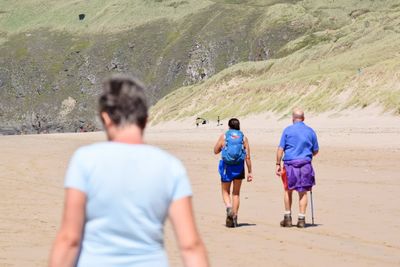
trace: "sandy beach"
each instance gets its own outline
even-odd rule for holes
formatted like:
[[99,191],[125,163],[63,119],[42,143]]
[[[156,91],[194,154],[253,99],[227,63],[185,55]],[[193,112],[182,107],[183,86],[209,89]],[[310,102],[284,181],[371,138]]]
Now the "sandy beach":
[[[196,218],[213,266],[400,266],[400,208],[398,203],[400,192],[400,118],[387,116],[354,116],[349,115],[316,117],[306,121],[318,134],[321,149],[314,161],[317,183],[314,189],[315,225],[302,229],[293,228],[285,229],[279,226],[283,211],[283,192],[280,179],[275,176],[275,151],[282,129],[290,123],[290,119],[277,119],[264,114],[243,120],[242,128],[250,143],[254,170],[254,183],[243,183],[239,219],[241,227],[230,229],[224,227],[225,212],[220,193],[220,185],[217,169],[218,156],[213,155],[212,148],[219,135],[226,129],[226,123],[218,128],[215,123],[196,128],[192,120],[153,126],[145,132],[147,143],[159,146],[172,153],[183,161],[188,171],[193,187]],[[60,223],[63,201],[63,180],[68,161],[74,150],[81,146],[106,139],[103,133],[85,133],[18,136],[0,136],[0,266],[45,266],[50,248]],[[165,242],[172,266],[182,266],[171,228],[167,222]],[[295,198],[293,213],[298,214],[297,198]],[[308,208],[307,222],[311,222],[311,214]]]

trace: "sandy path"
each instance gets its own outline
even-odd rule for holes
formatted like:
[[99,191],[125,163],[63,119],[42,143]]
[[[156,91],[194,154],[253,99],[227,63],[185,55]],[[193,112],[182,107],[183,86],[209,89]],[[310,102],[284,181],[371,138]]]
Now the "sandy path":
[[[244,183],[239,221],[243,226],[232,230],[224,227],[224,208],[220,199],[219,180],[216,169],[218,157],[211,154],[213,145],[222,129],[213,128],[185,129],[178,132],[167,128],[152,128],[147,134],[147,142],[160,146],[176,155],[185,163],[192,181],[196,216],[202,234],[213,266],[400,266],[400,209],[398,203],[400,192],[400,127],[391,125],[377,128],[344,128],[322,125],[318,130],[322,152],[314,162],[317,175],[317,185],[314,190],[314,196],[317,226],[300,230],[296,228],[283,229],[278,226],[282,216],[282,190],[280,180],[274,176],[274,153],[283,123],[270,130],[251,129],[246,132],[252,148],[255,182]],[[101,133],[87,134],[72,134],[0,137],[0,260],[0,266],[44,266],[53,239],[60,220],[63,197],[62,182],[68,159],[77,147],[104,139]],[[181,266],[172,232],[167,224],[166,242],[172,266]],[[293,212],[297,215],[297,198]]]

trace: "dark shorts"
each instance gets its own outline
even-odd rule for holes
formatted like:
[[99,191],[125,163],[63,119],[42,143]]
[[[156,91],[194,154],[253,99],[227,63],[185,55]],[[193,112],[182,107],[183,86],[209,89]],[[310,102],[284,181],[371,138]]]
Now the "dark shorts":
[[245,174],[244,161],[239,164],[235,165],[230,165],[226,164],[223,160],[220,160],[218,169],[221,178],[221,182],[231,182],[236,179],[243,179],[245,178]]

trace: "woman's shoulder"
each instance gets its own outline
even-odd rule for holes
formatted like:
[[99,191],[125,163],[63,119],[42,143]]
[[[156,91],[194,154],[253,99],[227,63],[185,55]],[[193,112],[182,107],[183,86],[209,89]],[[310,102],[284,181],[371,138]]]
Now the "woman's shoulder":
[[142,146],[142,149],[149,153],[150,153],[155,157],[173,161],[178,161],[178,159],[173,155],[167,151],[163,149],[156,146],[146,144]]
[[139,155],[146,158],[151,158],[154,162],[154,160],[165,161],[173,164],[179,161],[175,156],[164,150],[158,147],[151,145],[145,144],[135,145],[113,142],[100,142],[94,144],[83,146],[76,150],[75,155],[76,157],[91,158],[105,156],[119,155],[120,156],[132,154]]
[[160,148],[152,145],[144,144],[129,144],[114,142],[106,141],[108,142],[101,142],[83,146],[77,149],[75,153],[82,154],[96,154],[100,152],[105,153],[149,153],[155,156],[164,157],[173,157],[172,155]]
[[91,144],[80,147],[75,151],[75,155],[81,156],[79,155],[86,156],[87,156],[91,154],[96,154],[107,149],[108,149],[109,145],[110,142],[100,142],[92,144]]

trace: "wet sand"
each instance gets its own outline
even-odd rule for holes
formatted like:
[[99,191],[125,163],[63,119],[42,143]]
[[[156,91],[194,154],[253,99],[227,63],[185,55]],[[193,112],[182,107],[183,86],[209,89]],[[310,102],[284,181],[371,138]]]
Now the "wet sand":
[[[250,141],[254,172],[254,183],[243,182],[238,228],[230,229],[224,227],[225,212],[221,198],[217,164],[219,157],[212,154],[213,144],[225,128],[213,125],[198,128],[184,121],[174,124],[153,127],[146,132],[146,142],[162,147],[182,160],[187,168],[193,186],[196,218],[213,266],[400,266],[400,208],[398,203],[400,192],[400,118],[395,118],[369,123],[359,118],[348,118],[334,122],[323,119],[310,120],[310,125],[315,128],[319,137],[321,151],[314,161],[318,185],[313,189],[316,225],[301,229],[294,228],[284,229],[279,227],[283,209],[283,193],[280,179],[275,176],[275,152],[281,131],[288,124],[288,120],[274,121],[254,118],[243,121],[243,128]],[[51,245],[60,222],[63,200],[63,177],[69,158],[75,149],[83,145],[104,140],[103,133],[24,136],[0,136],[0,266],[45,266]],[[171,228],[167,222],[166,235],[166,245],[170,258],[171,266],[182,266]],[[295,197],[293,211],[295,222],[298,201]],[[308,209],[307,222],[311,222],[310,209]]]

